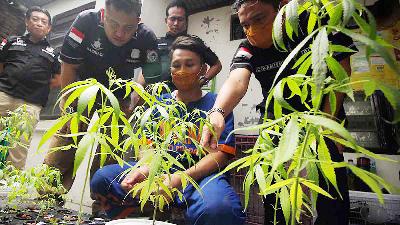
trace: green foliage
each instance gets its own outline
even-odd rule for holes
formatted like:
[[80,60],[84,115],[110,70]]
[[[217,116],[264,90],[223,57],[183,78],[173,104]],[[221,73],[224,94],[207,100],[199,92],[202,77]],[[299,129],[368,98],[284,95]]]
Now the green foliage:
[[21,142],[21,137],[28,141],[33,132],[33,128],[35,118],[31,114],[27,112],[25,104],[15,110],[8,112],[8,116],[0,116],[0,149],[1,161],[0,168],[4,167],[5,161],[9,150],[19,145],[28,148]]
[[[149,167],[149,173],[144,181],[136,185],[127,194],[139,198],[142,209],[146,203],[151,202],[155,210],[162,210],[176,194],[183,200],[183,194],[180,189],[165,186],[165,181],[174,174],[180,176],[183,189],[190,183],[199,190],[201,189],[193,179],[181,171],[185,170],[182,160],[188,162],[189,166],[193,166],[195,162],[185,148],[178,158],[171,157],[171,152],[176,151],[170,149],[171,144],[184,146],[190,140],[196,147],[198,157],[206,155],[199,143],[199,137],[202,127],[211,125],[202,117],[207,113],[199,110],[188,111],[184,103],[171,99],[161,99],[161,94],[169,88],[163,83],[151,85],[146,89],[134,81],[118,79],[111,67],[107,72],[111,85],[107,88],[94,79],[90,79],[73,83],[64,89],[60,98],[66,98],[64,110],[70,107],[75,107],[77,112],[65,113],[44,135],[38,147],[42,147],[51,136],[56,135],[58,130],[65,126],[69,126],[69,133],[62,136],[73,138],[74,144],[70,146],[62,146],[51,151],[67,150],[71,148],[76,148],[73,173],[74,177],[76,172],[82,164],[84,157],[88,154],[93,157],[99,147],[100,161],[101,168],[110,156],[122,166],[127,163],[121,156],[133,148],[134,152],[134,159],[138,162],[120,176],[124,175],[143,166]],[[131,113],[122,111],[114,92],[120,89],[125,89],[125,97],[129,98],[133,91],[144,100],[144,104],[136,107]],[[90,160],[86,166],[86,177],[89,173]]]
[[59,170],[48,166],[44,164],[25,170],[19,170],[11,165],[8,165],[1,170],[3,175],[0,182],[2,189],[9,190],[8,197],[8,204],[18,208],[22,205],[20,204],[37,205],[41,208],[48,208],[54,206],[65,197],[66,191],[61,182],[61,174]]
[[[259,130],[260,134],[254,147],[247,151],[249,155],[231,163],[221,174],[234,168],[247,170],[244,182],[245,206],[247,207],[249,200],[249,190],[252,185],[258,185],[262,197],[274,193],[279,200],[277,207],[282,209],[287,224],[293,224],[299,223],[300,213],[311,213],[315,208],[318,195],[322,195],[333,198],[328,192],[319,187],[320,182],[327,182],[338,191],[335,169],[346,167],[363,180],[377,195],[380,201],[383,202],[382,187],[391,193],[399,191],[376,175],[343,162],[333,162],[328,149],[328,142],[335,141],[355,151],[376,159],[392,161],[358,146],[348,131],[332,116],[337,108],[337,93],[341,93],[354,100],[353,91],[349,82],[349,76],[341,64],[333,57],[335,53],[354,51],[346,47],[332,44],[327,38],[335,32],[341,32],[348,36],[369,46],[369,52],[379,53],[394,71],[399,75],[400,69],[386,49],[389,45],[376,35],[376,24],[373,17],[364,6],[353,0],[323,1],[303,1],[291,0],[290,3],[280,9],[274,22],[273,35],[275,47],[283,51],[288,51],[282,38],[286,36],[292,39],[297,33],[300,15],[303,11],[309,13],[307,31],[308,35],[290,52],[277,73],[268,97],[266,108],[273,102],[275,119],[264,118],[263,124],[248,128],[243,128],[235,130]],[[364,83],[366,95],[370,95],[376,90],[381,90],[398,113],[394,122],[400,121],[400,96],[398,90],[376,81],[371,80]],[[291,90],[290,98],[297,95],[310,111],[298,112],[288,103],[283,95],[285,85]],[[297,69],[297,74],[280,79],[281,74],[293,60],[294,65],[291,69]],[[361,27],[361,34],[347,29],[346,24],[352,19]],[[329,98],[330,114],[322,111],[325,105],[324,96]],[[309,46],[311,51],[303,55],[299,54],[300,50]],[[311,192],[309,197],[303,192],[303,188],[308,188]],[[318,170],[323,174],[324,179],[319,181]],[[282,108],[290,110],[288,115],[283,114]],[[306,75],[310,68],[312,72],[310,77]],[[364,19],[364,15],[368,16],[368,22]]]

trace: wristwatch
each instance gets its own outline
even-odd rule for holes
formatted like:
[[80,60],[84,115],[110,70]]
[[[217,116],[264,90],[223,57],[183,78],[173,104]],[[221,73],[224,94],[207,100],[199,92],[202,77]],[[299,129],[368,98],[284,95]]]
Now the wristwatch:
[[208,84],[210,80],[204,75],[201,75],[199,79],[200,80],[200,84],[203,86]]
[[225,116],[225,112],[222,108],[214,107],[216,108],[212,108],[212,109],[208,111],[208,115],[212,114],[212,113],[216,112],[220,113],[224,118]]

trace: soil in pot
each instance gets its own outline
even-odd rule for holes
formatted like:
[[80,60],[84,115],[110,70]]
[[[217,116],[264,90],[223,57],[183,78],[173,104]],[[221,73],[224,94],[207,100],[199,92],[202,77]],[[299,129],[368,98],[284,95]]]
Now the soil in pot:
[[17,213],[15,216],[16,219],[21,220],[32,220],[34,218],[31,214],[27,213]]

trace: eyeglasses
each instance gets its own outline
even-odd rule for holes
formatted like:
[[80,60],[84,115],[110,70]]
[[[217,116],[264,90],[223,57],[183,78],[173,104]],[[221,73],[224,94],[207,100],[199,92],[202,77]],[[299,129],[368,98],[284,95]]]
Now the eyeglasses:
[[184,22],[186,18],[184,17],[180,17],[170,16],[172,17],[168,17],[168,20],[172,22],[176,22],[174,21],[180,22]]

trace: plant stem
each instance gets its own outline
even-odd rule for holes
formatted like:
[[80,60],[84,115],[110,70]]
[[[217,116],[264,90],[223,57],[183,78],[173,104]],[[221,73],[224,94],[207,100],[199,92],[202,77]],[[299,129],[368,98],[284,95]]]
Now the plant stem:
[[291,224],[291,225],[295,225],[296,223],[297,205],[297,197],[298,191],[299,177],[301,162],[301,158],[303,158],[304,153],[307,143],[308,138],[310,133],[310,129],[311,125],[309,124],[308,123],[306,130],[305,140],[301,150],[301,152],[297,166],[295,173],[295,184],[294,201],[292,209]]
[[159,198],[160,196],[161,198],[160,194],[159,185],[157,185],[157,193],[155,202],[153,212],[153,225],[155,225],[156,219],[156,214],[158,206]]
[[276,225],[277,224],[277,220],[276,215],[277,217],[276,213],[277,215],[278,200],[279,198],[277,197],[278,193],[278,190],[275,195],[275,200],[274,215],[274,223],[272,224]]
[[[299,182],[299,176],[302,158],[304,157],[305,148],[306,148],[308,140],[310,134],[311,124],[307,124],[306,133],[304,140],[303,147],[302,145],[301,153],[299,157],[297,167],[295,173],[295,185],[294,202],[292,210],[291,225],[295,225],[296,220],[297,208],[297,198]],[[318,99],[318,103],[316,109],[320,109],[322,103],[322,99],[323,99],[321,94],[319,94]],[[323,93],[323,88],[325,87],[322,87],[321,93]],[[316,111],[313,111],[314,115],[316,114]]]

